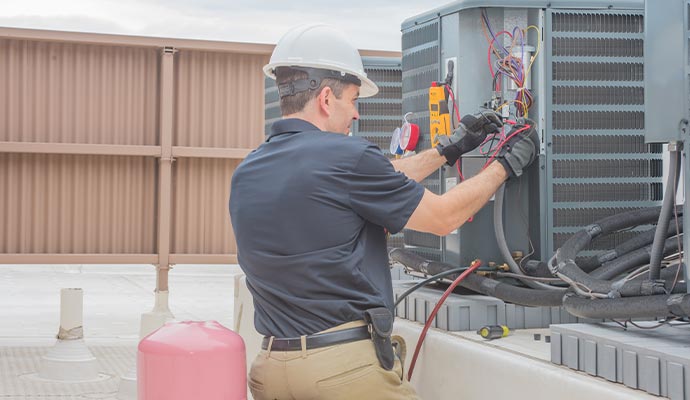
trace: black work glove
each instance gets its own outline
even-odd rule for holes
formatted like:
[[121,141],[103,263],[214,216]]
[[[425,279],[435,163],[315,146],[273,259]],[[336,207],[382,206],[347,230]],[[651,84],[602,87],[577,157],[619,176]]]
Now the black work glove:
[[483,143],[488,134],[496,133],[503,124],[499,115],[492,111],[485,111],[472,115],[465,115],[460,121],[459,127],[455,130],[451,136],[447,136],[443,135],[438,137],[439,143],[436,148],[439,153],[446,158],[448,165],[452,166],[464,154],[473,150]]
[[497,159],[502,165],[508,174],[508,179],[521,176],[525,168],[527,167],[536,159],[540,149],[540,143],[535,122],[529,119],[525,119],[513,127],[508,135],[509,138],[512,133],[529,125],[529,128],[509,139],[500,149]]

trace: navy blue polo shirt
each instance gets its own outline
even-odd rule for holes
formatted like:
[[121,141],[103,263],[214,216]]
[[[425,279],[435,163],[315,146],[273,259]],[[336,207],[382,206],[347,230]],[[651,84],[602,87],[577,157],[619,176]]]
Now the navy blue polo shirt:
[[313,125],[300,119],[284,119],[273,124],[271,135],[238,166],[232,178],[230,202],[231,219],[236,238],[239,264],[246,274],[248,287],[253,296],[255,308],[255,326],[258,332],[266,336],[289,337],[311,334],[350,321],[361,320],[366,309],[384,306],[393,309],[392,286],[388,260],[385,229],[395,234],[403,228],[423,196],[424,187],[397,171],[377,147],[365,139],[321,131]]

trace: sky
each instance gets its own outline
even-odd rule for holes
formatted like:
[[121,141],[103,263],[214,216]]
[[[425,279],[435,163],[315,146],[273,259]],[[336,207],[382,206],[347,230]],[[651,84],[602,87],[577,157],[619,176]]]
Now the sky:
[[11,27],[150,36],[275,44],[290,27],[308,22],[322,22],[333,25],[344,31],[356,47],[363,49],[400,51],[400,25],[405,19],[438,7],[443,4],[421,0],[281,0],[66,0],[62,1],[48,0],[5,0],[0,8],[0,26]]

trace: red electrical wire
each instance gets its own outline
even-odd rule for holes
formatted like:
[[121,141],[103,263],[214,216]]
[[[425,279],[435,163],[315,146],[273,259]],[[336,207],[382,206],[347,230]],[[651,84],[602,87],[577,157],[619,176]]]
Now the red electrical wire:
[[531,126],[529,125],[525,125],[524,127],[517,130],[509,135],[498,144],[496,149],[492,155],[486,162],[483,168],[482,169],[486,168],[495,158],[496,156],[499,152],[502,147],[506,144],[508,140],[520,133],[531,128]]
[[[453,104],[454,109],[456,118],[457,118],[458,122],[461,120],[458,105],[457,107],[457,102],[452,89],[447,83],[445,86],[448,91],[450,97]],[[460,160],[458,160],[456,165],[459,176],[462,181],[466,180],[465,179],[461,171],[460,164]]]
[[459,283],[481,266],[482,262],[478,260],[473,261],[469,268],[460,275],[448,288],[444,293],[431,313],[420,335],[420,337],[417,343],[413,357],[411,361],[408,373],[408,381],[410,380],[423,342],[427,332],[438,311],[450,294]]
[[465,180],[465,179],[461,171],[460,162],[461,162],[459,159],[457,162],[456,160],[456,165],[459,176],[461,180],[461,182]]
[[461,118],[460,117],[459,109],[455,98],[454,93],[452,89],[449,85],[446,84],[445,86],[449,93],[451,100],[452,100],[456,116],[456,117],[458,121],[459,122]]
[[[498,58],[499,52],[494,48],[494,43],[500,35],[504,34],[508,35],[512,39],[514,38],[510,32],[504,30],[495,35],[495,36],[490,42],[488,49],[487,60],[492,78],[496,77],[495,76],[492,66],[491,59],[491,54],[493,49]],[[500,81],[496,85],[498,86],[493,89],[495,90],[500,90]]]

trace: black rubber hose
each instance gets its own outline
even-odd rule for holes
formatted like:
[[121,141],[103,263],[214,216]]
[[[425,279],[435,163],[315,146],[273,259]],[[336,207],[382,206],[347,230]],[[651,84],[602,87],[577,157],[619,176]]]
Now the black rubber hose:
[[559,272],[568,278],[577,283],[579,289],[589,292],[606,295],[613,298],[621,296],[624,297],[631,297],[643,295],[647,296],[649,295],[666,293],[662,282],[650,281],[645,284],[630,281],[626,282],[620,281],[611,281],[594,278],[585,272],[579,269],[575,263],[571,260],[564,265],[559,267]]
[[[643,265],[649,262],[651,253],[652,246],[647,246],[629,253],[613,261],[606,263],[596,270],[590,273],[591,277],[604,280],[610,280],[621,274],[632,270],[636,267]],[[678,251],[678,237],[672,237],[665,240],[662,256],[667,256]]]
[[666,189],[664,194],[664,198],[657,225],[651,251],[650,262],[650,269],[649,276],[650,280],[656,280],[660,278],[661,262],[663,258],[664,244],[669,224],[673,214],[673,205],[675,201],[676,190],[680,173],[680,163],[679,150],[670,151],[670,170],[666,185]]
[[[479,293],[495,297],[507,302],[528,306],[541,306],[548,307],[561,305],[563,297],[566,293],[566,289],[551,290],[544,290],[525,288],[519,287],[475,274],[470,274],[459,285]],[[389,254],[390,259],[402,264],[406,267],[415,271],[430,275],[435,275],[444,271],[457,268],[457,267],[444,263],[427,260],[420,256],[410,251],[402,249],[393,249]],[[447,279],[453,279],[452,275]]]
[[600,235],[603,235],[634,226],[655,222],[658,218],[661,207],[653,207],[629,211],[604,218],[598,221],[578,232],[566,241],[559,250],[560,256],[566,259],[574,259],[579,252],[590,243],[592,239]]
[[605,218],[576,233],[564,243],[556,253],[556,265],[553,265],[553,273],[562,278],[575,282],[571,285],[577,289],[605,295],[610,297],[660,294],[665,292],[662,284],[655,284],[651,286],[609,281],[594,278],[578,267],[574,260],[577,254],[590,243],[592,239],[602,234],[606,234],[633,226],[650,223],[657,219],[660,211],[660,207],[655,207],[627,212]]
[[669,295],[641,296],[637,297],[608,299],[586,299],[571,295],[566,296],[563,301],[564,308],[572,315],[583,318],[598,319],[621,319],[666,317],[671,315],[681,317],[689,316],[690,308],[690,294],[673,294]]
[[[644,247],[652,243],[654,239],[655,233],[655,229],[651,229],[641,233],[617,246],[613,249],[577,262],[578,266],[585,272],[591,272],[606,263],[608,263],[629,253]],[[678,226],[673,225],[668,228],[666,237],[675,236],[677,231],[682,232],[682,219],[679,219]],[[677,211],[679,216],[682,215],[682,209],[678,206]]]
[[440,280],[454,274],[457,276],[458,274],[467,270],[467,266],[462,268],[457,268],[446,271],[432,276],[415,284],[399,296],[398,297],[394,304],[394,308],[398,306],[407,296],[413,292],[426,285]]
[[542,261],[536,260],[529,260],[524,264],[523,269],[526,275],[530,276],[539,277],[553,277],[553,276],[547,265],[547,263]]
[[[585,272],[591,272],[597,269],[604,263],[615,259],[651,243],[652,243],[654,235],[654,229],[640,234],[629,240],[621,244],[612,250],[579,262],[577,265]],[[526,275],[537,277],[553,277],[553,276],[545,261],[531,260],[525,263],[522,267]],[[656,219],[659,208],[646,209],[651,210],[642,214],[642,218],[646,221],[650,222]],[[670,226],[667,232],[669,236],[676,234],[676,226]],[[678,215],[682,215],[682,206],[678,206],[676,211]],[[682,233],[682,220],[679,220],[679,227]],[[643,209],[633,212],[639,216]],[[629,224],[636,225],[634,217]]]

